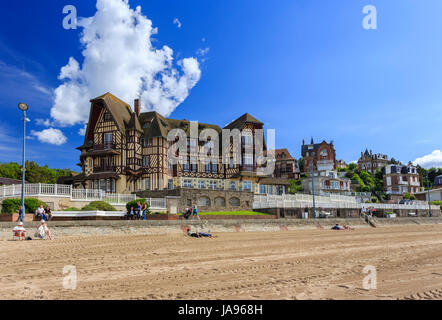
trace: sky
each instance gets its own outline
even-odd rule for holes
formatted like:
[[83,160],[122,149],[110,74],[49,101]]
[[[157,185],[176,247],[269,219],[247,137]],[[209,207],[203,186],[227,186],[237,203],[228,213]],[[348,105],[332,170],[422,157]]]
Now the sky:
[[[276,130],[276,148],[288,148],[294,157],[299,158],[303,138],[307,142],[333,141],[338,159],[355,162],[366,148],[388,155],[405,163],[412,161],[427,167],[442,166],[442,23],[440,17],[442,2],[438,0],[339,0],[280,0],[276,1],[226,0],[160,0],[154,1],[132,0],[61,0],[31,1],[18,0],[0,3],[0,162],[21,161],[22,114],[16,106],[20,101],[29,104],[27,128],[27,159],[52,167],[78,170],[79,151],[74,149],[83,143],[84,126],[90,109],[89,100],[109,91],[132,105],[135,98],[141,97],[143,111],[154,110],[172,118],[192,120],[223,126],[247,112],[265,124],[265,128]],[[362,10],[367,4],[376,7],[376,29],[367,29],[362,25],[368,14]],[[74,6],[78,17],[76,29],[65,29],[63,22],[73,11],[62,11],[68,5]]]

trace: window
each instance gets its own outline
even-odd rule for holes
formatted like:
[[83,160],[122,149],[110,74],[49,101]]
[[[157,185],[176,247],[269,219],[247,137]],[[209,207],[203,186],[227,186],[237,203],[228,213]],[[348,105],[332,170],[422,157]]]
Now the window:
[[112,117],[110,113],[108,112],[107,111],[104,115],[104,121],[112,121]]
[[225,207],[226,201],[225,203],[225,198],[221,197],[216,197],[215,200],[215,206],[220,207]]
[[253,142],[253,137],[251,132],[244,132],[242,136],[242,144],[244,145],[251,146]]
[[217,165],[213,163],[212,164],[212,171],[213,173],[217,173]]
[[198,205],[201,206],[210,206],[211,204],[210,199],[207,197],[203,196],[203,197],[198,198]]
[[113,137],[112,133],[104,133],[104,138],[103,136],[104,144],[107,145],[108,145],[112,143],[113,141]]
[[183,183],[183,187],[186,188],[192,188],[192,184],[191,180],[184,180]]
[[206,164],[205,167],[205,171],[206,173],[210,173],[210,164]]
[[233,207],[237,207],[240,206],[240,200],[238,198],[234,197],[233,197],[229,199],[229,205]]
[[190,166],[191,172],[197,172],[197,164],[191,164]]
[[145,190],[150,190],[150,178],[146,178],[144,182],[145,182]]
[[260,185],[260,193],[262,194],[266,194],[267,190],[267,186],[265,185]]
[[169,179],[168,182],[168,189],[173,189],[174,188],[173,179]]
[[229,158],[229,167],[230,169],[234,168],[234,159],[233,158]]
[[253,165],[253,155],[249,154],[244,154],[243,157],[243,165],[245,165],[249,166]]
[[198,183],[198,188],[200,189],[204,189],[205,187],[205,182],[203,180],[199,180]]
[[209,183],[209,189],[216,189],[216,182],[212,180],[210,180]]
[[236,191],[236,183],[232,181],[231,183],[230,181],[230,190],[235,191]]
[[183,163],[183,171],[188,172],[189,170],[189,164],[187,163]]
[[251,191],[251,181],[244,181],[243,183],[243,187],[244,191]]
[[150,157],[148,156],[143,156],[143,166],[145,167],[149,167],[150,165]]

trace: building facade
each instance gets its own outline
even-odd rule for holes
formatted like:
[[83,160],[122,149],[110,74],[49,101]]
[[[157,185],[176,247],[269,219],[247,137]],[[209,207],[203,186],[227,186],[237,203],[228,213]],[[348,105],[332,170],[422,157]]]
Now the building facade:
[[438,175],[440,176],[436,176],[434,181],[433,188],[434,189],[442,189],[442,175]]
[[297,160],[292,157],[290,153],[287,149],[275,149],[275,167],[274,176],[278,178],[295,179],[300,179],[300,172]]
[[365,153],[361,152],[361,156],[358,161],[358,166],[359,170],[364,170],[368,171],[373,174],[375,173],[377,169],[381,169],[385,166],[389,164],[389,159],[387,155],[381,154],[380,153],[374,154],[373,155],[372,150],[368,151],[366,148]]
[[389,195],[402,195],[406,193],[410,193],[412,194],[417,193],[423,191],[423,189],[420,185],[419,175],[415,166],[389,164],[382,169],[384,174],[384,186],[385,192]]
[[306,145],[304,139],[303,141],[301,150],[301,154],[303,158],[304,172],[307,173],[311,172],[311,166],[313,163],[313,168],[314,172],[320,171],[331,170],[336,170],[336,153],[333,145],[333,141],[326,143],[324,139],[321,143],[315,144],[312,137],[310,145]]
[[[316,194],[327,193],[341,193],[350,192],[351,180],[347,178],[340,176],[337,171],[333,170],[325,170],[325,171],[314,172],[314,188]],[[312,193],[312,177],[310,176],[302,180],[302,184],[304,192]]]
[[[196,138],[192,134],[192,123],[186,120],[169,119],[156,112],[141,113],[139,100],[134,100],[134,112],[128,104],[109,93],[103,95],[91,100],[90,114],[83,145],[77,148],[81,152],[79,165],[82,169],[82,173],[72,178],[74,186],[81,188],[99,189],[112,193],[132,193],[146,191],[170,190],[177,188],[242,191],[258,193],[270,189],[279,193],[285,193],[288,181],[260,175],[257,170],[262,166],[258,161],[256,136],[258,130],[263,129],[264,124],[247,113],[223,128],[231,131],[237,129],[241,134],[237,146],[240,151],[240,162],[233,161],[233,150],[235,143],[232,138],[230,147],[231,155],[227,163],[221,157],[221,149],[216,161],[207,161],[214,158],[208,153],[207,159],[191,160],[205,150],[208,143],[212,145],[210,150],[214,151],[215,144],[212,140],[202,141],[198,138],[204,130],[222,136],[222,128],[217,125],[198,123]],[[186,135],[187,153],[174,148],[175,142],[168,142],[168,134],[175,129],[181,129]],[[169,158],[169,149],[173,151],[173,156],[179,160],[174,163]],[[261,147],[265,152],[265,142]]]

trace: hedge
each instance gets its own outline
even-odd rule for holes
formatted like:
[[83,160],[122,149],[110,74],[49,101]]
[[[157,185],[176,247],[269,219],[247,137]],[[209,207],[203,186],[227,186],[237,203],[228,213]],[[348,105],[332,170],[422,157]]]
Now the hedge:
[[126,204],[127,211],[130,211],[133,206],[134,210],[137,208],[137,204],[139,201],[142,206],[145,202],[147,207],[146,214],[150,213],[149,206],[149,205],[144,198],[140,198],[138,199],[137,199],[130,201]]
[[88,204],[81,209],[83,211],[117,211],[117,209],[108,203],[103,201],[93,201]]
[[[1,212],[5,214],[18,213],[19,209],[21,205],[21,199],[6,199],[2,201],[2,208]],[[42,204],[45,208],[46,207],[46,203],[35,198],[25,198],[25,209],[26,213],[34,213],[37,208]]]

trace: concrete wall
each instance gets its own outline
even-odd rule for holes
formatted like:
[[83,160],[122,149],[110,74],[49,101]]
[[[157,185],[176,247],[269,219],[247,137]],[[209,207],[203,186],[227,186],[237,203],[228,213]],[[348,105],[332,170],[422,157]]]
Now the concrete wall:
[[[386,212],[391,212],[395,213],[399,217],[408,217],[408,213],[416,213],[420,217],[429,217],[429,210],[404,209],[398,210],[387,210],[379,209],[375,212],[377,217],[386,217]],[[348,208],[346,209],[326,209],[323,211],[331,213],[333,217],[340,218],[355,218],[359,217],[360,213],[360,209],[354,209]],[[313,216],[313,208],[303,209],[294,208],[292,209],[284,208],[280,208],[279,213],[281,218],[302,218],[302,212],[309,211],[309,217],[312,218]],[[255,209],[255,211],[266,213],[277,214],[278,209],[274,208],[270,208],[268,209]],[[441,209],[435,210],[432,209],[432,217],[441,217]],[[318,214],[318,208],[317,211]]]
[[[251,211],[253,203],[253,193],[240,191],[218,190],[197,189],[177,188],[179,189],[155,191],[143,191],[137,192],[137,197],[150,198],[154,198],[175,197],[175,204],[177,207],[177,212],[184,212],[185,208],[192,206],[193,203],[196,203],[199,211],[203,212],[224,211]],[[210,205],[207,206],[201,205],[201,199],[203,198],[209,199]],[[232,204],[232,202],[235,198],[238,202],[238,206]],[[170,210],[169,205],[170,201],[168,201],[168,210]]]

